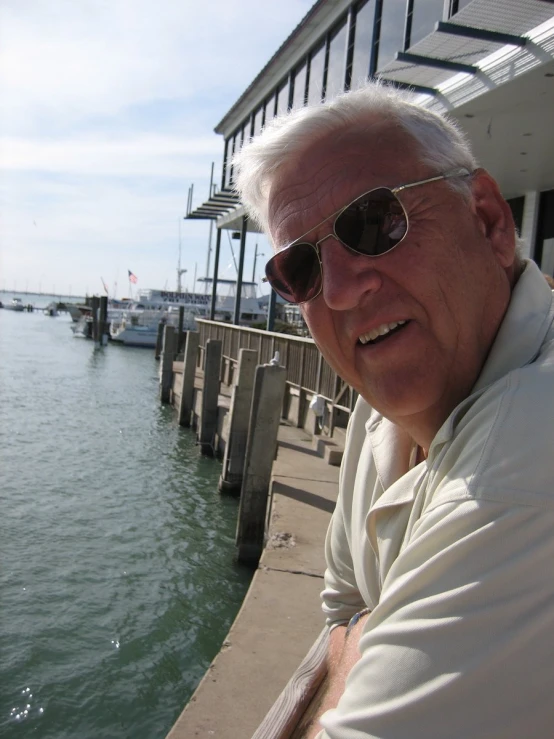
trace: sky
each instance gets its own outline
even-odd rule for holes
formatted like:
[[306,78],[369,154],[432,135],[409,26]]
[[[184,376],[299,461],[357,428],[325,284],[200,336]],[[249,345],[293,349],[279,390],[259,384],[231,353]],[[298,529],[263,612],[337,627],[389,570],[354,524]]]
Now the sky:
[[[76,295],[104,294],[102,280],[116,297],[129,296],[128,269],[138,277],[136,288],[175,289],[180,240],[183,288],[194,289],[194,278],[206,275],[209,221],[184,221],[189,187],[194,183],[193,208],[208,197],[211,162],[215,162],[215,182],[220,182],[224,141],[213,129],[312,6],[313,0],[59,0],[0,0],[0,289],[51,292]],[[257,280],[269,255],[267,240],[248,234],[244,279],[252,279],[254,250],[258,241]],[[236,278],[232,254],[223,232],[219,277]],[[204,291],[203,283],[196,283],[196,290]]]

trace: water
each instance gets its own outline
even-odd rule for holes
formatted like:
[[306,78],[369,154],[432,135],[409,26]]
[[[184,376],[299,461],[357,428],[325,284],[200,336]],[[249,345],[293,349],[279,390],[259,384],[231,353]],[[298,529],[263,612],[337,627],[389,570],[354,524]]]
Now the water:
[[3,476],[0,528],[0,736],[4,739],[33,736],[43,739],[164,738],[219,648],[244,597],[252,573],[234,564],[234,536],[237,502],[216,493],[220,463],[201,457],[192,432],[177,427],[174,410],[158,404],[157,366],[152,351],[114,346],[95,351],[92,342],[72,337],[69,318],[0,310],[0,462]]

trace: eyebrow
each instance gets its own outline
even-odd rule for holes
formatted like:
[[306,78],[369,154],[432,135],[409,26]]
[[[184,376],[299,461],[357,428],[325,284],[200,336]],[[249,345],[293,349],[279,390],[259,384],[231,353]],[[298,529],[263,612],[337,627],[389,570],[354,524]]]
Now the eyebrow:
[[463,177],[471,176],[472,172],[463,166],[450,172],[415,181],[406,183],[393,187],[382,185],[364,191],[351,200],[300,236],[278,249],[278,251],[282,251],[292,246],[331,219],[335,217],[352,205],[360,198],[365,196],[376,190],[382,189],[386,189],[390,191],[395,195],[404,190],[417,186],[437,181]]

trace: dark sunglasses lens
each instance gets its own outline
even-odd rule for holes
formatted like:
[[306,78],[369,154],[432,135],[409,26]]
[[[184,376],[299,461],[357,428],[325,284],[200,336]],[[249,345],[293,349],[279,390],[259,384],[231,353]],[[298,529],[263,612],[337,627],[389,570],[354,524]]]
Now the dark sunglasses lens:
[[317,253],[313,246],[307,243],[299,243],[277,253],[266,265],[266,276],[273,289],[285,300],[292,303],[300,303],[308,301],[317,295],[321,288],[321,272]]
[[403,239],[407,231],[407,220],[405,212],[400,202],[388,188],[379,188],[361,197],[338,216],[335,222],[335,232],[340,241],[355,251],[368,256],[379,256],[390,250]]

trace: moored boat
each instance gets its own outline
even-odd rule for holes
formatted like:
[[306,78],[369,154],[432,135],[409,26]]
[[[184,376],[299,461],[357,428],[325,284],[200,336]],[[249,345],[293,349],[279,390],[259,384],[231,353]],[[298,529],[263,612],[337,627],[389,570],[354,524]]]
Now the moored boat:
[[14,297],[11,301],[4,306],[6,309],[18,312],[22,312],[25,310],[25,306],[20,298]]
[[44,309],[43,311],[45,315],[52,317],[56,317],[58,314],[58,303],[55,301],[53,301],[47,305]]
[[[177,326],[179,319],[179,311],[173,307],[166,310],[149,310],[142,308],[136,308],[122,314],[120,318],[112,320],[110,327],[110,340],[129,346],[138,346],[152,348],[156,346],[159,323]],[[196,330],[195,313],[189,309],[184,312],[183,330]]]

